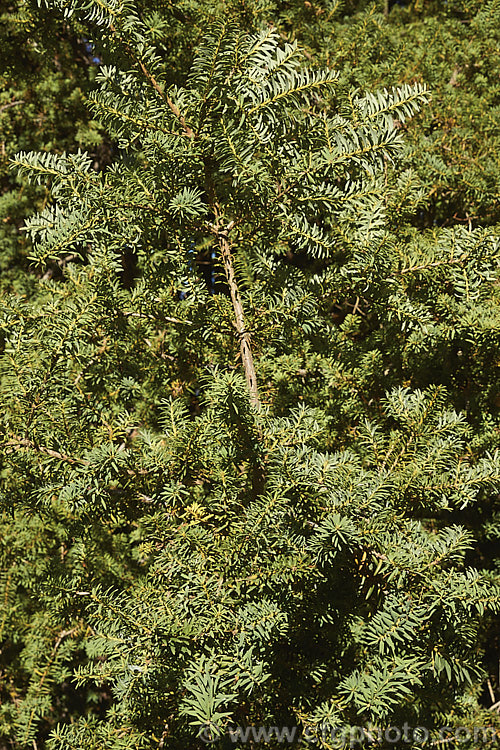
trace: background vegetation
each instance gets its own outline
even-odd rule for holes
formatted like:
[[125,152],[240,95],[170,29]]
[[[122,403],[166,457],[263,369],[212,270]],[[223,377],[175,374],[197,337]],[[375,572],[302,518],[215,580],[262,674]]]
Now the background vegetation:
[[246,2],[13,1],[2,4],[0,96],[1,431],[0,636],[0,746],[7,748],[195,748],[235,725],[300,726],[317,732],[319,747],[336,747],[321,727],[426,725],[435,743],[439,726],[498,727],[499,502],[499,212],[500,2],[471,2]]

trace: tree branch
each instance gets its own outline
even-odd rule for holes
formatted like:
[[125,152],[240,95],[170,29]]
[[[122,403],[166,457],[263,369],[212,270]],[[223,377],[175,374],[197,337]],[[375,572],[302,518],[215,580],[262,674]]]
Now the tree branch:
[[25,100],[17,100],[1,105],[0,108],[0,113],[9,109],[10,108],[21,105],[25,103]]
[[252,351],[250,334],[246,327],[244,314],[234,270],[232,259],[231,246],[227,234],[234,225],[233,221],[225,228],[220,228],[220,214],[215,208],[216,222],[212,229],[217,236],[226,278],[229,288],[235,316],[235,323],[239,338],[241,358],[246,380],[250,395],[251,404],[259,411],[261,406],[258,392],[256,375]]
[[[170,98],[163,90],[152,74],[135,52],[131,45],[124,39],[122,40],[124,47],[127,52],[138,64],[143,74],[155,90],[171,110],[180,123],[185,133],[189,138],[194,139],[195,135],[194,131],[186,124],[184,117],[178,108]],[[112,32],[118,32],[114,25],[109,26]]]
[[189,138],[194,139],[195,135],[194,131],[186,124],[184,117],[178,108],[166,93],[162,89],[152,74],[148,70],[141,60],[136,58],[143,73],[155,90],[166,103],[167,105],[179,121],[186,134]]
[[79,458],[70,456],[48,448],[44,446],[39,446],[27,438],[16,437],[12,440],[7,441],[6,447],[11,449],[26,447],[60,460],[72,464],[89,465],[89,461]]

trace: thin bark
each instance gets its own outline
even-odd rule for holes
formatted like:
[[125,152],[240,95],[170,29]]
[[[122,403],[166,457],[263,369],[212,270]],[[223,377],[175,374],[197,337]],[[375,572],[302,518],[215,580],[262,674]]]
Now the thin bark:
[[195,135],[194,131],[186,124],[184,117],[178,108],[170,98],[163,90],[154,77],[148,70],[141,60],[138,60],[139,65],[143,73],[156,91],[164,101],[179,121],[185,133],[189,138],[193,139]]
[[9,109],[10,108],[21,105],[25,103],[25,100],[17,100],[15,101],[9,102],[0,106],[0,113]]
[[217,235],[226,278],[229,287],[235,318],[235,323],[240,342],[241,359],[250,396],[251,404],[260,411],[260,402],[257,385],[257,381],[251,345],[250,333],[246,327],[244,314],[232,260],[231,246],[228,237],[228,233],[233,224],[224,229],[220,229],[218,218],[214,230]]
[[39,446],[27,438],[16,438],[7,442],[6,447],[14,449],[26,447],[34,450],[67,463],[84,465],[88,466],[90,462],[84,459],[70,456],[48,448],[44,446]]
[[[123,40],[124,46],[127,52],[138,64],[143,74],[159,95],[165,102],[180,123],[186,135],[191,139],[195,138],[195,133],[186,123],[184,117],[178,108],[168,95],[162,88],[155,78],[140,58],[136,54],[130,44]],[[114,25],[109,26],[112,32],[118,32]]]
[[[59,460],[72,465],[90,466],[91,462],[89,460],[68,455],[37,444],[33,441],[27,438],[23,438],[15,436],[6,443],[7,452],[22,448],[27,448]],[[145,469],[134,470],[132,469],[126,469],[127,476],[132,476],[143,475],[149,472]]]

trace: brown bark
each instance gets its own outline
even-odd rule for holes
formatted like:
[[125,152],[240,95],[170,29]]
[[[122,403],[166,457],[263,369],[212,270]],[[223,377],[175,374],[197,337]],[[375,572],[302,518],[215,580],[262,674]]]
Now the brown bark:
[[232,226],[232,222],[225,228],[221,230],[217,216],[217,223],[214,228],[217,235],[226,278],[229,287],[235,318],[235,325],[239,337],[241,358],[250,397],[251,404],[258,410],[260,409],[260,401],[258,393],[256,373],[253,358],[250,333],[246,327],[244,314],[233,266],[231,248],[228,233]]
[[[162,88],[148,69],[142,60],[140,60],[131,46],[123,39],[125,49],[138,64],[143,74],[155,90],[166,103],[175,116],[179,121],[185,133],[189,138],[193,139],[195,135],[194,131],[187,125],[183,116],[179,109]],[[113,32],[117,31],[114,25],[112,24],[109,29]]]
[[148,70],[142,61],[138,60],[141,70],[156,91],[167,104],[170,109],[179,121],[186,135],[190,138],[194,138],[196,133],[187,125],[183,116],[178,108],[170,98],[163,90],[154,77]]

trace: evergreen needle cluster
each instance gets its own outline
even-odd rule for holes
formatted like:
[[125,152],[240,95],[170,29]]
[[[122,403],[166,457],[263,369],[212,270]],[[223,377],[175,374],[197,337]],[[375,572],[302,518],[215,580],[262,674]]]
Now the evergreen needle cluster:
[[[267,25],[265,11],[254,3],[252,24],[238,8],[206,25],[193,47],[187,35],[173,58],[190,64],[174,73],[160,41],[171,10],[125,0],[44,0],[38,12],[101,44],[94,82],[86,97],[92,132],[107,133],[109,166],[78,147],[16,152],[9,166],[40,208],[23,222],[35,275],[21,294],[15,283],[0,300],[2,415],[0,581],[0,739],[16,750],[152,750],[226,746],[232,726],[297,726],[306,729],[325,750],[339,747],[323,727],[350,733],[357,727],[425,726],[434,742],[442,726],[499,726],[498,715],[486,709],[482,689],[491,675],[488,644],[500,606],[500,581],[490,545],[500,536],[498,428],[499,232],[489,208],[480,224],[415,220],[432,203],[422,171],[418,124],[431,104],[431,92],[421,80],[355,87],[346,65],[318,67],[285,32],[282,7],[275,10],[282,27]],[[329,3],[317,16],[317,30],[337,17],[338,3]],[[477,28],[500,12],[492,1],[474,19]],[[203,5],[186,3],[176,15],[190,12],[209,21]],[[484,208],[489,199],[476,184],[471,200]],[[458,187],[446,199],[457,207],[465,197]],[[373,9],[361,13],[366,28],[373,20]],[[405,747],[422,747],[416,736]]]

